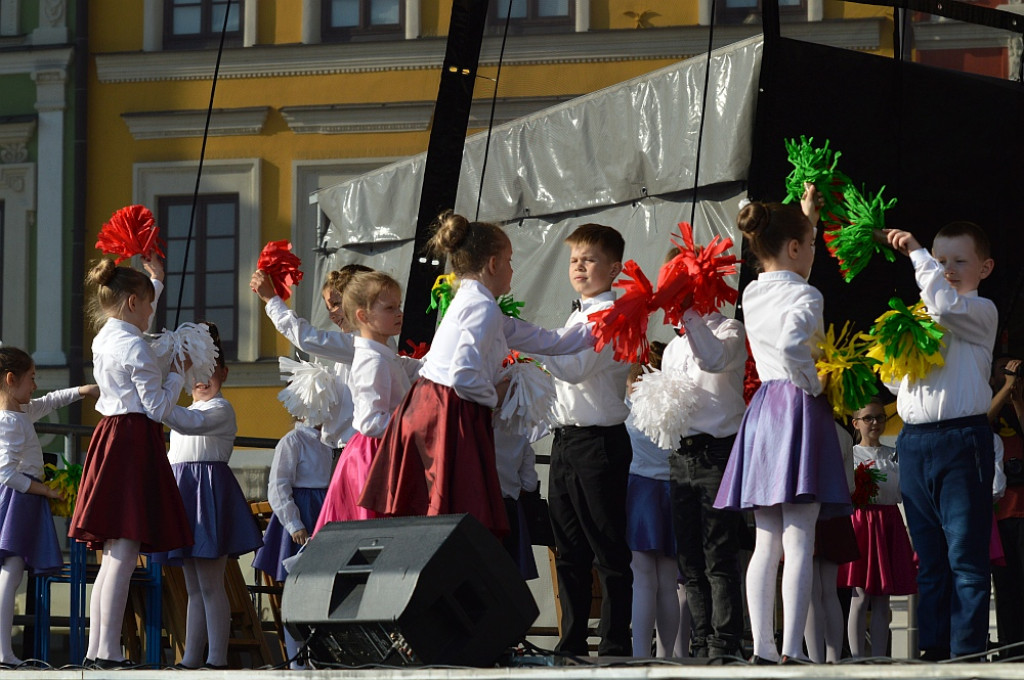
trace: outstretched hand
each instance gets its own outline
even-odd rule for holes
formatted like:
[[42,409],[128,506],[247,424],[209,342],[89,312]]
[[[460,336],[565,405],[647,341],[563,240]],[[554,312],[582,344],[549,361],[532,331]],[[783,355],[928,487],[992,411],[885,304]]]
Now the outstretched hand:
[[820,218],[820,212],[825,202],[824,196],[818,190],[813,183],[805,182],[804,185],[805,190],[801,200],[801,207],[803,212],[810,222],[812,226],[816,226]]
[[919,243],[911,233],[907,231],[895,229],[884,229],[883,232],[889,244],[894,250],[908,256],[910,252],[918,249],[921,247]]
[[276,294],[273,282],[269,276],[262,270],[256,270],[251,277],[250,287],[260,298],[264,303],[269,302]]
[[147,272],[152,280],[153,279],[163,282],[165,277],[165,272],[163,263],[155,255],[147,259],[143,259],[142,263],[143,267]]

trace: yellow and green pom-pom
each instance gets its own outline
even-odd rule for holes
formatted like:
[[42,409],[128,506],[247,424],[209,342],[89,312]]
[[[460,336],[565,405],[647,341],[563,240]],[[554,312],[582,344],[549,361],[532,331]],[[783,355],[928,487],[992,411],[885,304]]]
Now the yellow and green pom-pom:
[[69,517],[73,514],[83,470],[82,465],[68,463],[67,458],[63,459],[65,467],[59,468],[53,464],[44,465],[46,476],[44,484],[61,492],[62,498],[49,500],[51,511],[54,516]]
[[940,349],[946,345],[942,340],[946,330],[931,318],[921,301],[909,309],[901,299],[893,297],[889,302],[890,310],[879,317],[866,338],[872,342],[866,355],[880,362],[875,369],[883,381],[890,384],[900,382],[905,376],[914,381],[926,376],[932,367],[945,365]]
[[450,274],[444,274],[437,277],[434,284],[431,289],[431,298],[427,313],[433,310],[437,310],[438,321],[443,318],[455,294],[454,285],[456,276],[452,273]]
[[877,195],[868,197],[851,184],[844,191],[846,224],[836,229],[826,231],[823,237],[830,252],[839,262],[842,274],[847,284],[865,268],[873,255],[880,252],[890,263],[896,258],[894,252],[883,239],[876,238],[885,226],[884,213],[896,203],[896,198],[885,201],[882,197],[885,187],[880,190]]
[[823,352],[816,365],[818,373],[827,376],[825,393],[832,407],[835,417],[846,419],[848,415],[865,406],[878,390],[877,382],[874,372],[877,361],[865,355],[868,343],[860,334],[851,333],[848,321],[837,336],[834,327],[830,325],[823,341],[818,346]]

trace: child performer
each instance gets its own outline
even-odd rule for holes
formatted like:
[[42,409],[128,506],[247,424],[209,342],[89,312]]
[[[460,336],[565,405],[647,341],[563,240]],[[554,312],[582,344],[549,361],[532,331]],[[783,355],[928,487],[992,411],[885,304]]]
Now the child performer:
[[[754,643],[755,664],[803,659],[802,645],[812,581],[812,562],[816,519],[851,513],[850,497],[832,415],[815,367],[816,344],[823,331],[821,293],[806,282],[811,269],[821,196],[809,185],[802,201],[803,213],[798,207],[756,202],[743,207],[737,222],[764,271],[742,293],[749,344],[762,382],[744,415],[714,507],[754,510],[756,529],[755,549],[747,570],[747,597]],[[782,658],[775,646],[773,619],[777,569],[784,552],[785,558],[782,586],[784,621]]]
[[[747,356],[745,331],[742,323],[716,312],[702,315],[689,308],[683,315],[682,335],[673,339],[667,346],[663,358],[663,371],[682,370],[699,390],[699,403],[687,420],[687,427],[676,450],[669,457],[674,530],[679,553],[679,571],[683,578],[693,626],[691,649],[695,657],[742,656],[743,620],[739,552],[742,538],[750,535],[743,514],[714,508],[714,502],[746,405],[743,398],[745,368]],[[678,255],[678,248],[668,252],[668,260]]]
[[987,643],[991,568],[989,557],[994,467],[993,437],[986,415],[993,395],[988,383],[999,314],[993,302],[978,295],[977,286],[994,268],[988,237],[978,225],[968,222],[951,222],[937,233],[930,255],[908,231],[886,230],[889,245],[910,257],[923,302],[932,318],[946,329],[943,366],[934,366],[925,377],[913,380],[906,376],[898,386],[897,410],[904,423],[896,443],[900,459],[900,484],[911,538],[919,559],[919,601],[920,645],[925,661],[985,652]]
[[521,574],[525,580],[531,580],[539,577],[532,546],[544,536],[534,536],[531,532],[530,518],[549,521],[545,512],[543,518],[538,514],[542,507],[546,511],[546,506],[541,506],[540,485],[535,462],[536,456],[532,443],[547,435],[546,426],[536,426],[530,433],[512,432],[503,424],[496,422],[494,427],[496,468],[510,529],[503,541],[504,546],[519,568]]
[[869,506],[855,508],[852,518],[861,556],[857,561],[840,565],[839,584],[854,589],[848,623],[848,635],[851,654],[855,658],[865,656],[865,627],[869,606],[871,611],[871,657],[885,657],[888,649],[891,595],[909,595],[917,592],[914,554],[897,504],[901,502],[900,487],[900,471],[895,449],[881,444],[879,439],[885,428],[886,416],[881,400],[874,398],[869,404],[855,413],[853,419],[857,442],[853,449],[854,467],[865,464],[885,475],[885,479],[878,481],[878,496]]
[[461,284],[435,334],[418,379],[390,421],[373,464],[360,505],[388,516],[409,515],[432,515],[469,512],[500,538],[510,530],[496,472],[494,438],[491,410],[503,401],[509,382],[497,379],[510,346],[531,354],[576,352],[594,344],[587,326],[552,331],[503,315],[496,298],[509,292],[512,276],[512,244],[498,225],[470,221],[449,211],[439,216],[439,224],[428,245],[432,253],[445,254]]
[[32,395],[36,389],[34,361],[24,350],[0,346],[0,485],[0,633],[0,668],[14,668],[23,662],[14,653],[12,646],[12,631],[16,592],[21,582],[27,564],[38,575],[60,570],[63,565],[63,559],[53,523],[48,500],[61,498],[60,492],[43,484],[43,452],[32,424],[54,410],[88,396],[99,397],[97,385],[87,385],[55,391],[33,400]]
[[[254,557],[253,566],[281,582],[286,580],[288,571],[282,562],[294,555],[307,542],[321,512],[331,474],[333,451],[321,441],[319,423],[306,422],[302,414],[293,409],[292,414],[296,419],[295,427],[278,441],[271,467],[268,488],[268,499],[274,513],[264,533],[263,545]],[[299,643],[286,631],[285,635],[286,649],[289,659],[294,659],[299,651]],[[293,381],[281,392],[297,396],[302,394]],[[300,669],[305,666],[294,660],[291,669]]]
[[365,265],[349,264],[339,270],[330,272],[322,288],[322,297],[331,321],[340,331],[326,331],[318,329],[305,319],[300,317],[276,294],[272,280],[261,270],[254,271],[249,285],[265,304],[265,311],[277,330],[295,347],[310,355],[335,362],[334,369],[340,403],[332,410],[332,418],[322,426],[321,440],[337,453],[355,432],[352,426],[352,399],[348,384],[348,377],[354,351],[353,333],[354,327],[346,317],[343,306],[344,289],[356,273],[374,271]]
[[358,330],[354,340],[355,350],[348,380],[353,406],[353,426],[356,432],[348,441],[339,459],[313,534],[329,522],[375,518],[379,515],[358,505],[373,460],[376,454],[380,440],[395,409],[404,398],[420,368],[420,361],[397,355],[388,340],[401,333],[403,317],[400,285],[394,278],[382,272],[371,271],[354,275],[345,288],[343,303],[346,319]]
[[[542,360],[556,380],[555,426],[549,475],[549,504],[557,552],[556,567],[562,616],[562,635],[555,649],[584,657],[588,654],[587,635],[592,587],[592,570],[596,564],[603,594],[598,655],[629,656],[632,652],[630,629],[632,593],[631,553],[626,540],[626,499],[632,448],[624,423],[630,412],[624,401],[629,364],[616,362],[609,344],[599,354],[589,350],[565,357]],[[597,224],[585,224],[576,229],[565,241],[570,247],[568,275],[572,286],[580,296],[566,324],[582,323],[590,314],[612,306],[616,297],[611,285],[621,271],[625,242],[614,228]]]
[[[237,431],[235,412],[231,404],[220,393],[228,374],[216,326],[207,322],[212,338],[219,351],[213,373],[207,381],[194,384],[192,390],[193,402],[189,410],[203,416],[200,422],[176,425],[171,433],[168,457],[183,500],[195,541],[194,546],[152,556],[159,561],[182,561],[188,598],[185,647],[179,667],[186,669],[207,668],[226,669],[231,613],[224,582],[227,559],[256,550],[262,546],[262,536],[243,493],[228,465]],[[205,664],[202,657],[208,645]]]
[[[152,281],[136,269],[115,266],[112,260],[102,259],[88,273],[86,283],[96,287],[96,295],[90,306],[94,322],[101,327],[92,344],[94,373],[100,392],[95,408],[104,416],[91,437],[77,503],[68,535],[104,552],[90,600],[90,630],[86,664],[102,669],[132,666],[123,657],[120,636],[130,580],[140,552],[162,552],[193,545],[192,533],[167,457],[160,422],[174,423],[179,416],[189,420],[188,411],[175,405],[184,380],[174,369],[164,378],[155,353],[142,334],[150,325],[156,290]],[[143,264],[155,278],[162,277],[162,268],[155,259]]]
[[[679,573],[673,523],[669,476],[669,451],[661,448],[633,424],[632,412],[625,422],[633,453],[628,480],[626,512],[627,516],[627,541],[632,553],[631,569],[633,574],[632,623],[633,657],[650,658],[652,635],[657,628],[656,655],[660,658],[689,655],[686,648],[677,653],[674,647],[679,634],[681,612],[688,611],[679,601]],[[643,365],[635,362],[630,369],[627,390],[627,405],[632,407],[629,396],[637,379],[643,374]],[[653,342],[649,353],[651,369],[660,369],[664,343]],[[683,623],[688,633],[681,639],[690,640],[688,620]]]

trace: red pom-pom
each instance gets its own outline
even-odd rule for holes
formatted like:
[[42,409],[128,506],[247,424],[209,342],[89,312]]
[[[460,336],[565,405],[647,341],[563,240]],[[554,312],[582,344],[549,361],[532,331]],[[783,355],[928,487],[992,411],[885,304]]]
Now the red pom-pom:
[[647,333],[649,317],[654,308],[652,303],[653,291],[651,284],[635,261],[629,259],[623,267],[623,274],[628,279],[616,282],[614,286],[624,289],[625,293],[615,301],[611,307],[589,314],[588,318],[595,323],[593,333],[596,339],[595,351],[601,351],[605,345],[612,344],[614,348],[614,356],[616,360],[623,361],[647,363],[649,347]]
[[694,282],[690,275],[686,257],[681,253],[660,267],[656,292],[651,306],[664,310],[665,323],[677,327],[681,325],[683,314],[688,307],[682,304],[694,290]]
[[731,238],[723,239],[716,235],[707,246],[699,248],[694,245],[692,226],[685,222],[679,223],[682,242],[671,239],[680,250],[679,256],[687,268],[694,295],[692,306],[697,313],[704,315],[719,310],[723,304],[734,304],[738,297],[738,290],[725,282],[725,277],[736,274],[736,266],[740,261],[733,255],[727,254],[734,244]]
[[136,255],[141,255],[148,260],[154,253],[165,258],[159,237],[159,228],[155,225],[152,212],[143,205],[130,205],[117,210],[99,232],[95,247],[106,254],[117,255],[116,264]]
[[745,364],[745,369],[743,389],[743,399],[748,406],[753,396],[760,387],[761,383],[755,362],[750,351],[749,342],[746,343],[747,356]]
[[398,355],[409,357],[413,359],[419,359],[424,357],[430,349],[430,345],[426,342],[415,343],[413,340],[407,338],[406,343],[411,348],[408,350],[399,350]]
[[292,245],[286,240],[268,242],[258,258],[257,268],[265,272],[271,279],[274,285],[275,293],[283,300],[287,300],[291,295],[291,286],[299,283],[303,277],[303,273],[299,269],[301,262],[299,258],[291,252]]

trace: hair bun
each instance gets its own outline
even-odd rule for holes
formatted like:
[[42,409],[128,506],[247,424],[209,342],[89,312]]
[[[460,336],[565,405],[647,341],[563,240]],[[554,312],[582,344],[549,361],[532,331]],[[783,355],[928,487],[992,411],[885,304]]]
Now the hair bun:
[[110,284],[117,272],[117,267],[112,259],[103,258],[97,261],[86,276],[86,283],[97,286],[107,286]]
[[456,252],[466,239],[470,229],[470,224],[464,216],[457,214],[452,210],[447,210],[438,217],[439,225],[436,232],[436,243],[444,252],[451,253]]
[[741,231],[749,237],[755,237],[764,231],[769,224],[771,213],[769,207],[763,202],[750,202],[741,209],[737,218],[737,225]]

